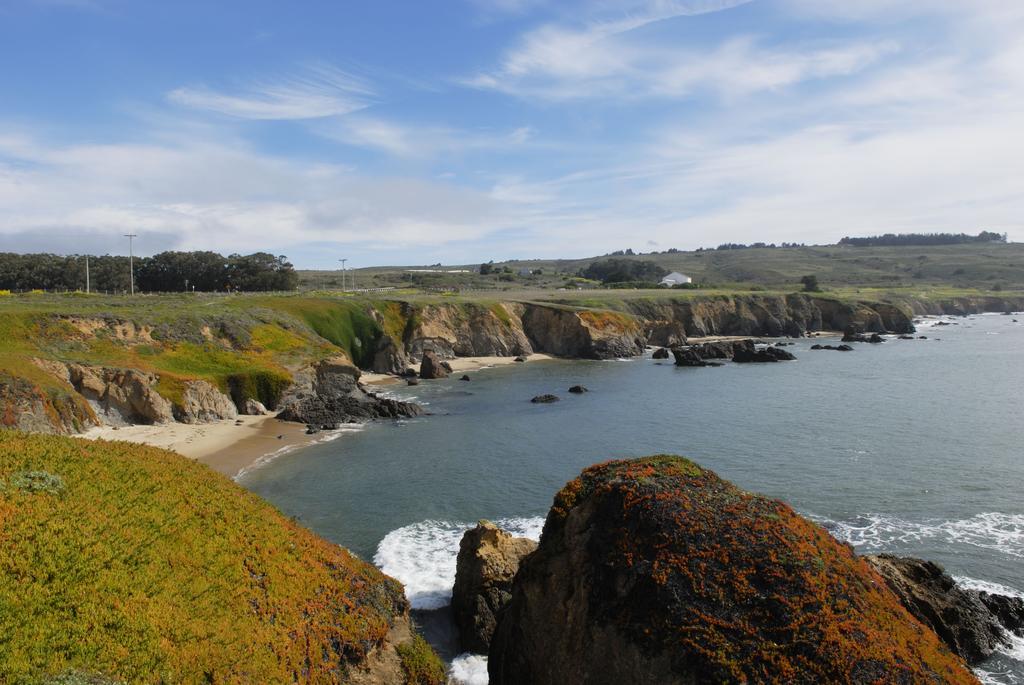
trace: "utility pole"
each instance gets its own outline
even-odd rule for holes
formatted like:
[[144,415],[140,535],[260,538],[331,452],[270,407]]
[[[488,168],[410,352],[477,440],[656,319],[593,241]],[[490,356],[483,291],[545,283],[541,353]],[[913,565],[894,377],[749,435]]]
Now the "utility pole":
[[346,266],[347,259],[338,259],[342,264],[342,290],[344,293],[345,289]]
[[130,289],[131,295],[134,295],[134,280],[133,257],[133,240],[138,234],[125,234],[124,237],[129,237],[130,269]]
[[90,278],[89,261],[89,257],[87,254],[85,257],[85,264],[86,286],[86,294],[90,294]]

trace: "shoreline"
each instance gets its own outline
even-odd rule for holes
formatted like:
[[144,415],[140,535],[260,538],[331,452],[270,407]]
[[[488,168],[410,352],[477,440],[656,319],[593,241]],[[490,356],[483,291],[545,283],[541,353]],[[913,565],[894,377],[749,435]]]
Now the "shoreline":
[[[505,366],[523,362],[515,362],[515,356],[469,356],[467,357],[458,357],[441,360],[450,364],[452,368],[452,374],[461,373],[499,366]],[[360,382],[366,385],[388,385],[405,381],[403,377],[390,374],[363,372],[360,377]],[[552,355],[541,353],[534,353],[525,356],[527,363],[531,362],[558,359]]]
[[304,425],[277,420],[273,415],[241,416],[236,420],[230,419],[210,423],[198,424],[173,423],[151,425],[109,426],[95,427],[76,437],[92,440],[121,441],[147,445],[170,450],[202,463],[231,478],[261,460],[284,449],[298,449],[315,443],[320,435],[306,435]]
[[[237,418],[201,424],[169,423],[165,424],[94,427],[76,437],[91,440],[122,441],[167,449],[209,466],[216,471],[234,479],[257,465],[274,457],[332,439],[345,428],[308,435],[303,424],[277,420],[275,415],[243,416]],[[490,367],[514,364],[514,357],[463,357],[448,360],[456,374]],[[363,373],[359,381],[368,386],[382,386],[398,383],[402,378],[386,374]],[[549,355],[537,353],[527,356],[528,362],[554,358]]]
[[[275,415],[243,416],[237,418],[202,424],[171,423],[165,424],[94,427],[76,437],[91,440],[122,441],[167,449],[207,465],[216,471],[234,479],[261,463],[277,456],[332,439],[336,430],[309,435],[302,424],[277,420]],[[473,356],[445,359],[452,366],[452,375],[517,364],[513,356]],[[370,390],[401,383],[405,378],[389,374],[362,372],[359,382]],[[689,339],[690,344],[748,339],[752,336],[708,336]],[[560,359],[549,354],[533,353],[525,357],[528,362]],[[809,332],[808,337],[824,337],[842,334],[834,331]]]

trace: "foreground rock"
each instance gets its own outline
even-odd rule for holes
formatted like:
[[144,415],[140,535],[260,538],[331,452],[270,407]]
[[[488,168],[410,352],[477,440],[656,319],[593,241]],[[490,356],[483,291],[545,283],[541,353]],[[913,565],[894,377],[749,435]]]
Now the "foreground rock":
[[435,352],[427,350],[423,354],[419,374],[422,379],[439,379],[448,377],[451,371],[451,367],[442,362]]
[[282,401],[282,411],[277,415],[280,419],[331,428],[341,424],[363,422],[375,419],[391,419],[418,416],[424,412],[419,405],[381,397],[365,391],[357,384],[361,372],[343,357],[320,362],[310,369],[303,372]]
[[652,359],[660,360],[661,359],[668,359],[670,355],[668,348],[660,347],[654,351],[652,355]]
[[526,538],[517,538],[487,521],[480,521],[476,527],[466,532],[461,540],[452,603],[454,619],[459,631],[462,648],[472,653],[487,653],[496,625],[498,613],[507,603],[511,595],[512,582],[523,557],[535,550],[538,544]]
[[552,403],[560,401],[560,399],[558,396],[551,394],[543,394],[534,397],[530,400],[532,404],[533,403],[538,404],[543,404]]
[[519,683],[572,685],[590,683],[682,685],[696,683],[978,683],[968,669],[933,633],[915,620],[854,551],[780,502],[747,493],[683,458],[662,456],[591,466],[555,496],[538,550],[524,559],[513,583],[512,598],[500,618],[488,653],[491,685]]
[[[960,588],[949,574],[938,564],[920,559],[883,555],[864,557],[884,579],[889,587],[912,614],[931,629],[956,653],[971,663],[977,663],[990,656],[998,648],[1007,644],[1007,629],[1020,628],[1024,617],[1024,601],[1016,598],[996,596]],[[1002,625],[1001,618],[1008,626]]]
[[573,385],[568,390],[569,393],[578,394],[583,394],[589,392],[588,388],[584,386],[580,385]]

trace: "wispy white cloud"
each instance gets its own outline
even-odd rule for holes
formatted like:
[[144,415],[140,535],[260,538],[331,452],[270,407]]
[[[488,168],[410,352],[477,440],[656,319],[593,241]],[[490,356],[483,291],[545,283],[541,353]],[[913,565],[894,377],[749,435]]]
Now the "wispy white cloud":
[[365,108],[371,103],[374,93],[371,87],[361,79],[333,67],[319,66],[304,70],[299,74],[277,80],[254,83],[239,90],[218,90],[203,86],[181,87],[168,93],[168,100],[178,105],[199,110],[205,110],[242,119],[267,120],[292,120],[313,119],[347,114]]
[[728,9],[747,3],[723,1],[714,3],[650,2],[615,20],[593,21],[580,27],[548,23],[526,34],[515,48],[506,53],[497,69],[479,73],[465,80],[466,85],[527,97],[537,97],[550,100],[653,97],[680,98],[704,92],[728,96],[781,88],[805,81],[857,73],[899,49],[892,40],[876,40],[788,45],[784,47],[764,46],[752,36],[733,36],[710,50],[679,45],[677,41],[651,40],[649,36],[636,35],[649,25],[666,20]]
[[415,159],[427,159],[443,154],[449,155],[482,150],[508,150],[524,146],[534,137],[534,131],[531,127],[525,126],[502,132],[482,130],[475,131],[425,124],[406,124],[361,114],[332,119],[314,127],[317,134],[347,145],[372,149],[397,157]]
[[269,249],[286,253],[295,246],[313,242],[410,247],[479,239],[492,227],[498,203],[486,194],[448,183],[410,178],[362,176],[345,167],[284,159],[260,153],[245,146],[212,140],[180,139],[174,144],[54,145],[23,135],[0,138],[0,242],[46,230],[109,236],[112,245],[119,244],[116,237],[130,228],[140,233],[140,249],[145,250],[145,235],[159,236],[161,247],[222,250]]

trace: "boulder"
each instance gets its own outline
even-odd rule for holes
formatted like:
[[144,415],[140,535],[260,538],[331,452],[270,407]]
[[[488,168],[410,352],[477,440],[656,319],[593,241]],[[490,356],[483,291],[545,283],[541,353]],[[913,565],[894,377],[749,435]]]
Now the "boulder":
[[558,402],[561,399],[557,396],[552,394],[544,394],[533,397],[530,401],[533,403],[537,404]]
[[537,543],[525,538],[517,538],[487,521],[480,521],[476,527],[466,532],[461,540],[452,601],[453,618],[459,631],[462,649],[474,653],[487,653],[500,611],[509,600],[513,579],[519,567],[521,559],[536,549]]
[[183,391],[181,405],[174,408],[174,414],[176,419],[181,422],[191,424],[214,422],[225,419],[235,419],[238,415],[237,408],[231,398],[206,381],[199,380],[187,382]]
[[1005,642],[1005,632],[998,618],[981,599],[979,593],[961,589],[942,567],[936,563],[914,558],[882,554],[864,558],[876,570],[904,606],[919,620],[934,631],[950,649],[970,663],[977,663],[988,657]]
[[693,347],[687,348],[674,348],[672,351],[675,361],[675,366],[688,367],[699,367],[710,366],[709,362],[705,361]]
[[250,398],[245,401],[243,409],[243,414],[252,416],[265,415],[269,413],[266,407],[259,401],[253,398]]
[[1020,597],[1011,597],[1003,595],[992,594],[981,591],[976,594],[1004,629],[1020,637],[1024,637],[1024,600]]
[[281,402],[282,411],[277,416],[283,420],[321,426],[334,426],[345,423],[363,422],[375,419],[413,417],[424,413],[419,405],[378,396],[365,390],[357,383],[361,372],[346,359],[341,357],[322,361],[300,372],[294,385],[290,388]]
[[75,389],[98,407],[100,411],[115,422],[153,424],[174,422],[174,409],[171,403],[156,391],[155,386],[159,379],[155,374],[129,369],[92,367],[76,364],[68,364],[69,379]]
[[796,360],[796,358],[793,354],[783,349],[775,347],[760,348],[762,349],[750,348],[745,348],[737,349],[733,357],[733,362],[738,363],[760,363],[786,361]]
[[677,457],[659,456],[634,460],[614,461],[590,467],[555,496],[538,549],[523,559],[491,642],[488,665],[490,684],[581,685],[585,683],[683,685],[707,683],[970,683],[978,680],[930,630],[914,619],[863,561],[821,527],[805,519],[783,503],[743,491],[690,461]]
[[668,359],[670,355],[668,348],[661,347],[661,348],[656,349],[652,355],[652,359]]
[[863,333],[855,326],[851,325],[846,328],[841,342],[863,342],[876,344],[885,342],[884,338],[878,333],[873,333],[869,336]]
[[575,394],[581,394],[589,392],[588,388],[584,386],[580,385],[574,385],[569,388],[568,392]]
[[464,375],[458,380],[463,381],[471,381],[471,379],[469,375]]
[[519,363],[523,363],[527,361],[525,357],[519,356],[518,356],[513,359],[514,362]]
[[441,361],[435,352],[428,350],[423,353],[419,374],[422,379],[435,379],[446,378],[451,372],[451,366]]

